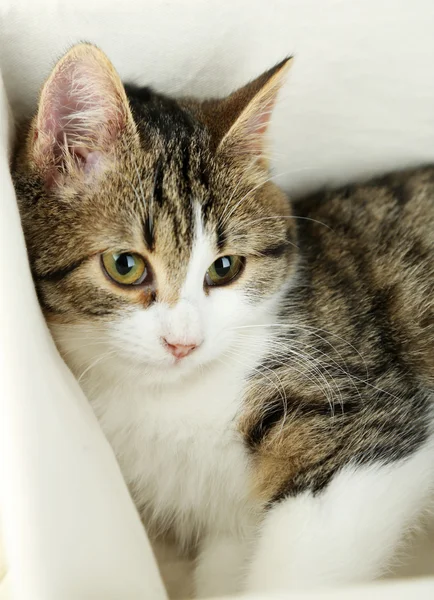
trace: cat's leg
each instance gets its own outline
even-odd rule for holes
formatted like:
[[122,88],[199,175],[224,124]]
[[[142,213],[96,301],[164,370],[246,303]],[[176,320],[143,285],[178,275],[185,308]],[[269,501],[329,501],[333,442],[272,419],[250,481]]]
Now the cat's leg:
[[223,534],[206,537],[202,543],[195,573],[195,598],[207,598],[235,594],[241,591],[245,577],[247,554],[247,543],[237,537]]
[[380,466],[374,464],[368,467],[348,468],[337,474],[323,491],[315,495],[309,492],[284,499],[273,506],[264,520],[247,578],[247,591],[258,592],[344,584],[375,579],[387,568],[404,534],[414,523],[421,511],[427,506],[432,490],[434,468],[432,451],[422,450],[404,462]]

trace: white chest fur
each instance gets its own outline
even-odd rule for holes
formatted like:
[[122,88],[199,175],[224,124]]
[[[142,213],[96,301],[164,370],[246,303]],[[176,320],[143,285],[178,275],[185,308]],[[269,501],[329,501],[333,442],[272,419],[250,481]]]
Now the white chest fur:
[[226,366],[219,363],[188,380],[165,387],[149,387],[145,381],[135,381],[130,385],[111,383],[95,396],[90,395],[91,402],[103,428],[116,454],[125,478],[148,525],[164,529],[171,528],[182,543],[189,543],[192,535],[197,536],[206,531],[226,531],[243,530],[251,514],[249,496],[248,456],[236,427],[236,419],[240,409],[246,369],[239,365]]

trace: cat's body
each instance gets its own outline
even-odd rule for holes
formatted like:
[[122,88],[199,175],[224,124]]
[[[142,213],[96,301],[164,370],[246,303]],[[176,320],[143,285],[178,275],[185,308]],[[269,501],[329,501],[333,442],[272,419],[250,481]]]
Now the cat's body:
[[[113,99],[124,107],[115,115],[126,121],[113,155],[103,155],[104,143],[74,130],[64,132],[71,152],[79,155],[58,174],[57,159],[42,169],[34,132],[52,127],[43,110],[53,95],[40,98],[42,106],[14,173],[32,265],[41,301],[59,347],[81,383],[118,458],[123,474],[151,534],[172,534],[183,549],[198,548],[200,555],[196,578],[199,594],[212,595],[245,589],[256,591],[342,583],[376,577],[386,568],[403,534],[427,505],[434,481],[434,167],[399,174],[302,201],[293,213],[281,192],[265,179],[259,139],[276,92],[277,69],[220,103],[173,102],[151,92],[127,88],[132,117],[128,114],[118,86]],[[106,257],[107,248],[140,251],[150,263],[154,276],[136,288],[116,288],[101,277],[100,256]],[[218,256],[243,256],[243,264],[226,287],[212,287],[207,266]],[[93,51],[87,47],[69,60],[78,74],[81,60],[89,70],[98,68]],[[92,131],[74,97],[81,90],[78,85],[61,106]],[[45,86],[66,86],[60,79],[68,68],[68,60]],[[91,219],[96,202],[99,219]]]
[[[149,386],[145,377],[128,387],[118,372],[96,396],[91,387],[107,377],[107,365],[96,368],[89,380],[89,397],[120,462],[125,477],[150,531],[174,534],[182,547],[210,535],[234,538],[245,558],[254,542],[264,500],[296,495],[307,490],[318,493],[335,473],[353,463],[361,466],[360,475],[378,468],[378,480],[382,481],[381,467],[410,457],[428,441],[434,401],[432,386],[432,334],[429,329],[429,299],[434,293],[427,283],[427,267],[434,282],[434,262],[424,263],[423,253],[434,250],[434,168],[394,175],[372,184],[357,186],[302,202],[299,207],[299,239],[304,268],[296,284],[282,297],[281,308],[243,332],[248,351],[216,364],[180,384]],[[253,393],[248,397],[255,409],[246,408],[245,389],[255,367],[262,370]],[[428,485],[433,468],[433,453],[428,450],[420,465]],[[420,487],[418,468],[413,483],[410,472],[396,486]],[[238,589],[236,584],[224,582],[222,590]],[[417,196],[423,185],[428,190],[422,201]],[[229,565],[232,569],[234,557],[229,545]],[[277,446],[275,436],[281,445],[278,456],[272,456]],[[260,463],[259,474],[252,472],[256,460]],[[397,535],[402,523],[400,514],[396,519]],[[256,489],[252,489],[252,474],[258,478]],[[351,581],[347,567],[341,579]],[[371,521],[376,517],[367,511],[364,517]],[[344,523],[350,537],[352,524]],[[233,570],[241,578],[245,571]],[[275,338],[271,353],[268,344]]]

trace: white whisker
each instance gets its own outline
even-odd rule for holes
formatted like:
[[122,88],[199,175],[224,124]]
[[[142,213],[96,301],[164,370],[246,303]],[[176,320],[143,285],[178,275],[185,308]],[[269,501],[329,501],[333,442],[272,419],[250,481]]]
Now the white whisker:
[[80,383],[84,376],[92,369],[98,364],[107,359],[111,356],[117,353],[116,352],[115,350],[112,350],[108,352],[103,354],[96,359],[96,360],[86,367],[86,368],[80,375],[76,380]]

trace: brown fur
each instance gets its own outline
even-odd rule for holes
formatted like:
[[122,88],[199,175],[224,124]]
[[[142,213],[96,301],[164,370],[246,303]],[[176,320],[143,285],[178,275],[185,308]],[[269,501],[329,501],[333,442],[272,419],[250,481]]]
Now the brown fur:
[[[279,320],[284,327],[276,332],[276,347],[263,371],[274,386],[259,376],[253,378],[247,403],[250,407],[242,417],[240,427],[250,444],[256,465],[256,490],[266,501],[309,488],[320,490],[335,472],[350,462],[389,461],[404,457],[424,442],[431,426],[434,377],[434,168],[396,174],[373,182],[306,199],[298,208],[301,256],[301,277],[286,297]],[[293,351],[305,357],[301,361]]]
[[[237,138],[236,114],[246,109],[248,119],[252,99],[258,103],[257,109],[270,103],[278,88],[278,76],[283,63],[226,100],[212,102],[218,117],[214,122],[219,124],[217,134],[205,125],[212,116],[211,104],[202,104],[188,100],[177,103],[146,90],[137,92],[131,88],[129,106],[120,111],[124,121],[108,151],[107,168],[98,182],[86,182],[73,160],[59,170],[56,184],[47,188],[46,170],[53,168],[53,160],[41,167],[38,129],[47,92],[41,94],[42,107],[31,123],[23,145],[18,149],[14,175],[29,252],[40,298],[49,319],[72,322],[90,316],[108,319],[114,312],[124,310],[130,302],[141,302],[146,306],[151,298],[175,304],[186,272],[192,239],[192,198],[202,203],[207,228],[225,238],[219,252],[238,254],[246,252],[254,256],[240,282],[259,293],[255,266],[263,250],[278,244],[286,244],[294,229],[293,222],[273,221],[265,231],[260,223],[250,228],[251,214],[271,215],[288,213],[289,208],[286,198],[267,178],[265,166],[260,160],[253,161],[231,148],[217,148],[224,127],[233,127],[233,139]],[[156,275],[157,284],[154,290],[124,289],[109,282],[98,267],[98,257],[102,251],[123,249],[137,252],[146,258]],[[286,257],[281,257],[280,278],[265,278],[262,284],[262,294],[278,286],[285,273]],[[223,224],[223,214],[229,197],[235,204],[245,197],[228,223]],[[150,249],[143,234],[152,217],[155,243]],[[115,89],[114,98],[122,98],[121,83],[110,69],[110,80]],[[143,93],[151,98],[151,108],[145,113],[140,97]],[[63,59],[47,82],[46,88],[68,59]],[[93,49],[102,65],[106,69],[105,56]],[[59,277],[75,264],[80,264],[66,277]],[[154,117],[155,105],[160,111],[161,123]],[[173,130],[165,125],[165,118],[172,122]],[[89,142],[75,139],[75,145]],[[262,97],[254,98],[261,89]],[[237,241],[231,242],[236,233]]]

